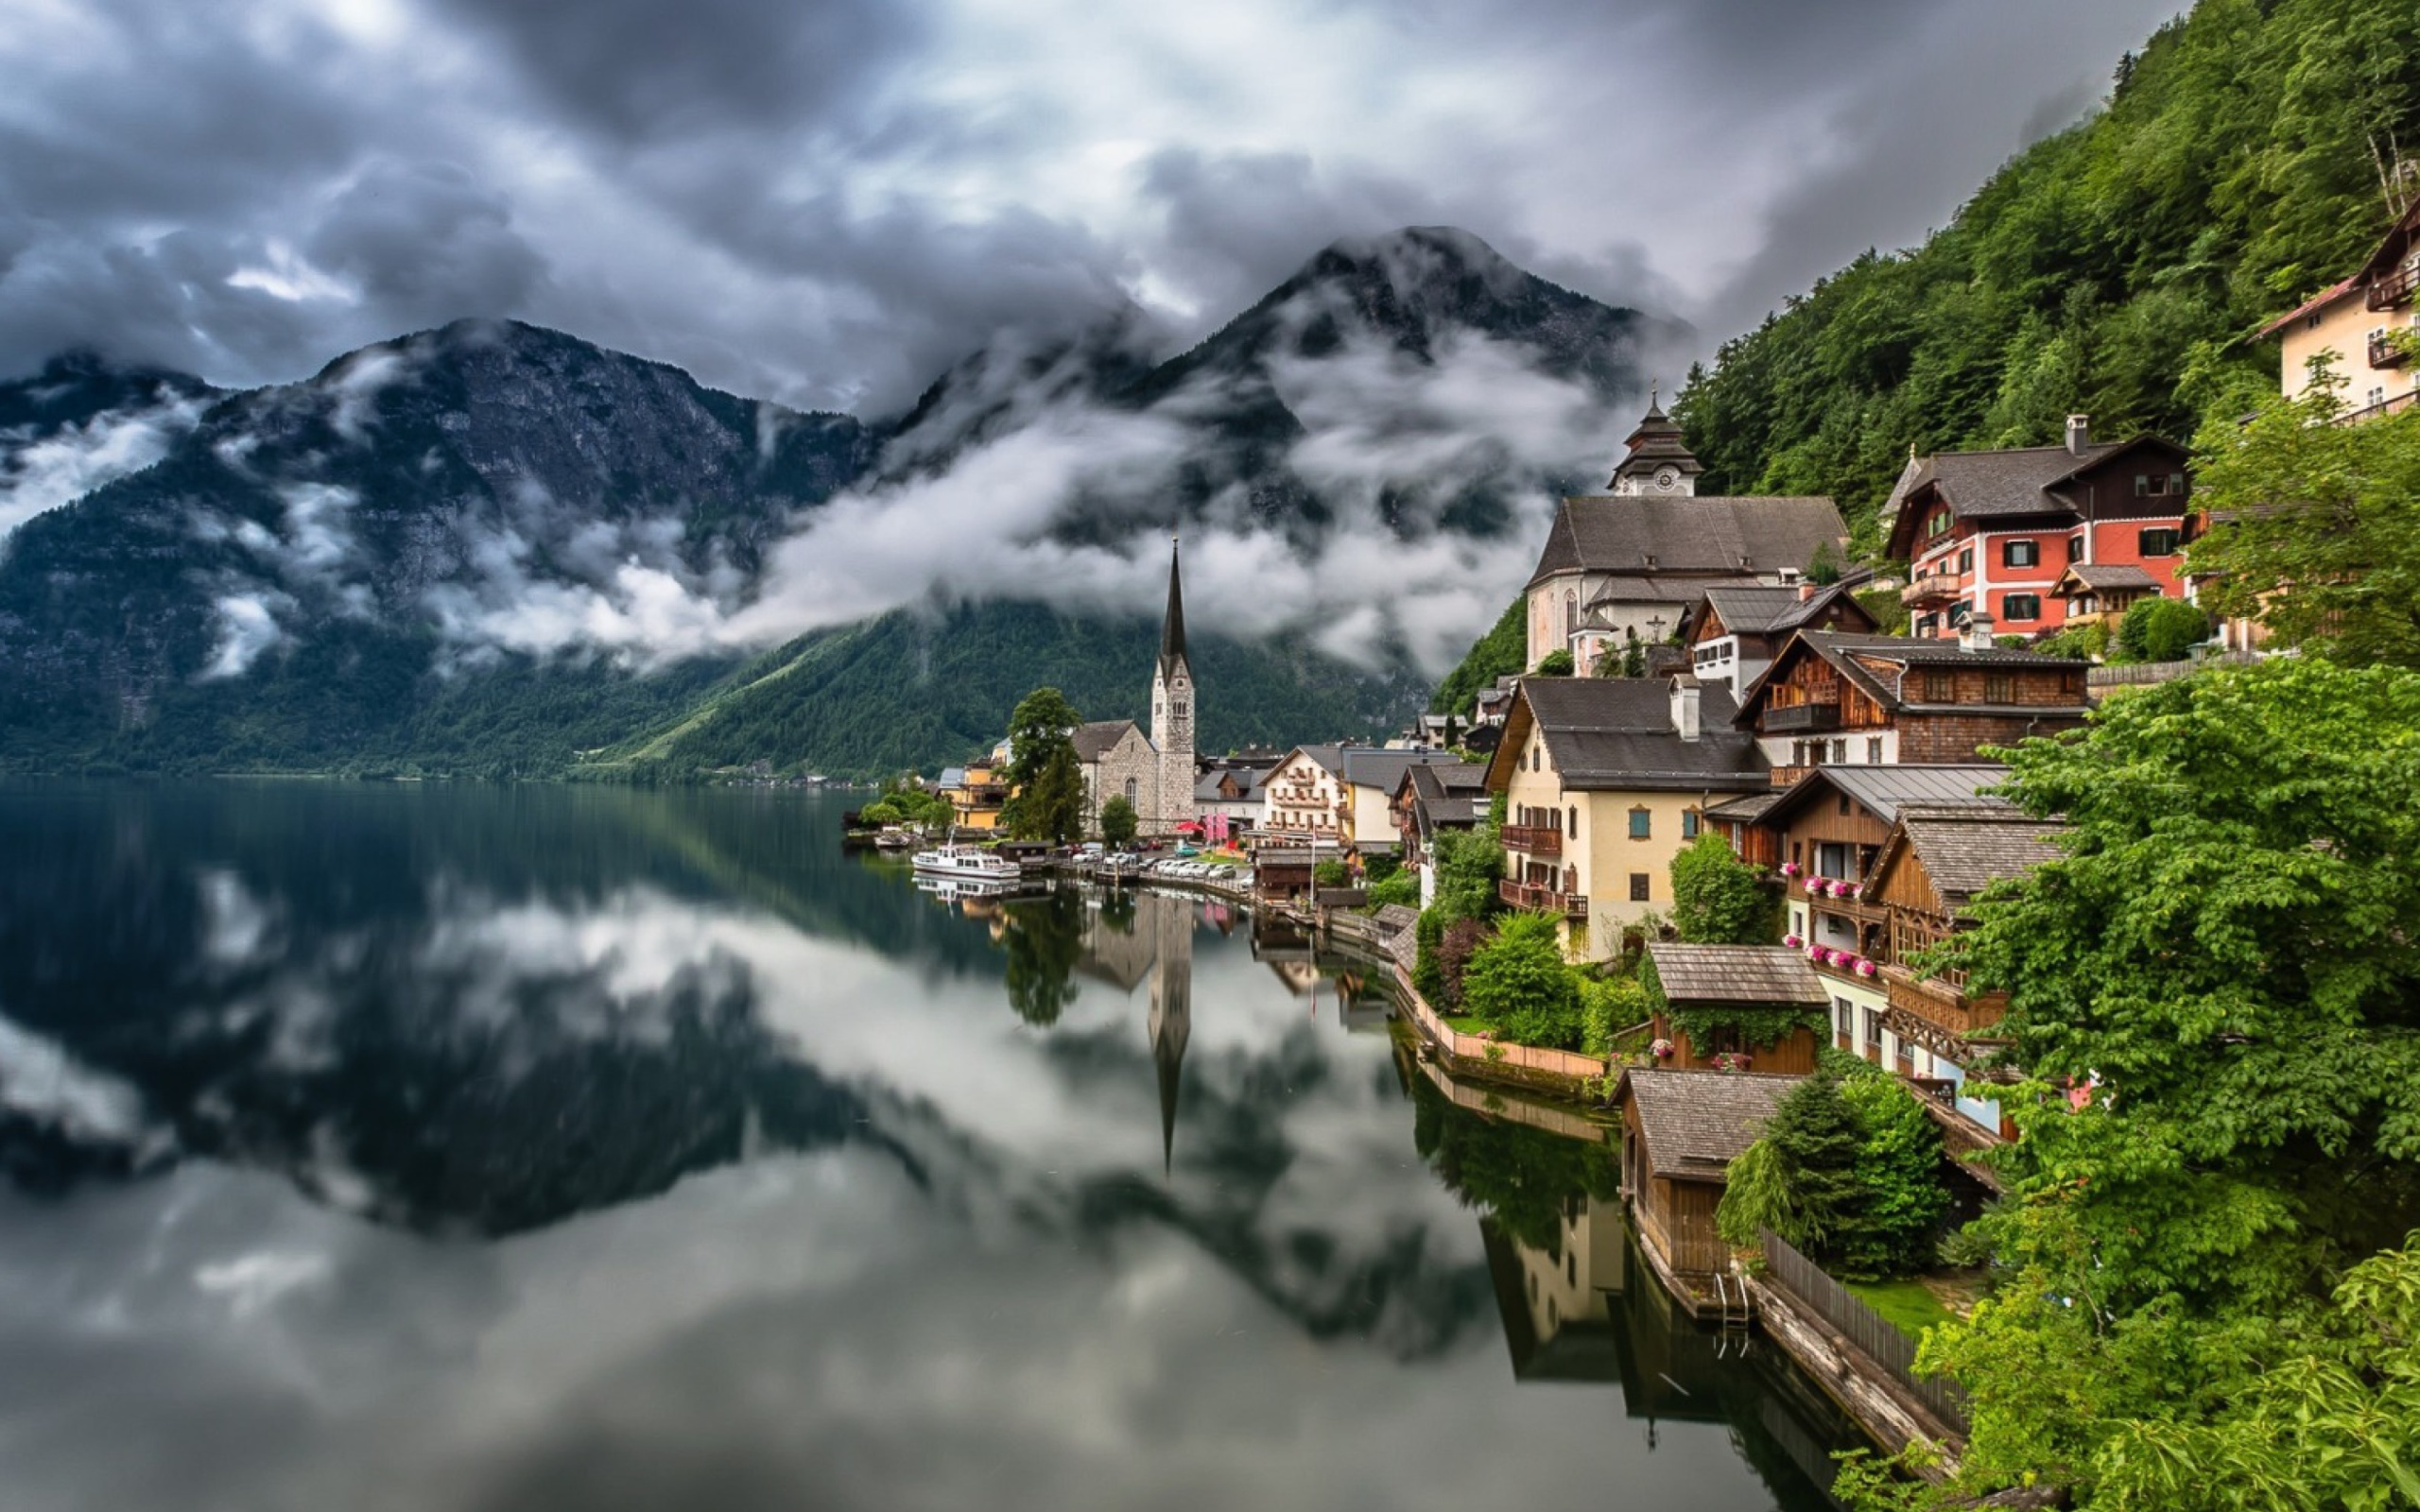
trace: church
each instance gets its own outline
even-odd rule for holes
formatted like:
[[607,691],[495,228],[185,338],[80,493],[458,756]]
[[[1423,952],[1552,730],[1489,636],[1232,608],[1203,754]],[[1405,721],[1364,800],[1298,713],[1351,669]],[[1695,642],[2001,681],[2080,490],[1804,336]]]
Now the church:
[[1641,643],[1664,642],[1679,631],[1682,615],[1708,587],[1794,584],[1826,544],[1844,562],[1848,531],[1832,499],[1821,497],[1717,497],[1696,493],[1703,466],[1689,450],[1681,431],[1651,396],[1650,407],[1631,436],[1605,494],[1564,498],[1527,592],[1527,667],[1556,650],[1569,650],[1583,676],[1606,649],[1620,651],[1634,633]]
[[1196,691],[1185,645],[1179,544],[1172,542],[1167,606],[1151,687],[1151,730],[1148,739],[1132,720],[1098,721],[1078,726],[1072,735],[1085,784],[1084,828],[1097,833],[1101,804],[1114,796],[1124,796],[1136,811],[1145,835],[1170,835],[1182,825],[1199,821],[1196,795]]

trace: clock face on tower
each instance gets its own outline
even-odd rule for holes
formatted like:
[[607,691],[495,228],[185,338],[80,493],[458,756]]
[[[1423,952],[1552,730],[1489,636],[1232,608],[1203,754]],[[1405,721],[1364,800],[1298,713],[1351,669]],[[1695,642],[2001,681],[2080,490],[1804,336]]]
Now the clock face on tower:
[[1679,475],[1677,468],[1666,466],[1658,469],[1653,477],[1654,484],[1660,490],[1669,490],[1678,485]]

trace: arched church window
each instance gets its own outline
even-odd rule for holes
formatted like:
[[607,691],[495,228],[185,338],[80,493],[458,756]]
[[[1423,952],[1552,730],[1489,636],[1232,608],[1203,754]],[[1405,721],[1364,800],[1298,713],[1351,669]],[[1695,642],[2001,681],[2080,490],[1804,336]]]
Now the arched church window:
[[1125,797],[1131,807],[1136,803],[1139,796],[1139,784],[1136,779],[1130,777],[1125,781]]
[[1577,629],[1579,622],[1579,608],[1576,591],[1567,590],[1565,595],[1565,632],[1568,633]]

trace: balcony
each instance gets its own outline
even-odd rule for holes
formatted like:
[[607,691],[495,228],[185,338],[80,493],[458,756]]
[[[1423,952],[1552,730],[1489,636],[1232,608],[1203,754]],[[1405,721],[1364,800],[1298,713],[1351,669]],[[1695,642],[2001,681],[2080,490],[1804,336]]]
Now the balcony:
[[1841,729],[1841,706],[1838,701],[1811,702],[1788,705],[1768,703],[1763,713],[1763,731],[1772,734],[1827,732]]
[[1891,1007],[1960,1040],[1985,1034],[2004,1018],[2007,999],[2003,993],[1971,998],[1949,982],[1934,978],[1920,978],[1905,967],[1887,965],[1880,969]]
[[2373,281],[2367,288],[2366,306],[2371,311],[2382,311],[2411,303],[2416,286],[2420,286],[2420,266],[2406,265]]
[[1501,832],[1502,843],[1507,850],[1519,851],[1540,859],[1559,859],[1563,852],[1563,836],[1560,829],[1539,826],[1523,826],[1506,825]]
[[1960,599],[1962,595],[1961,581],[1957,575],[1945,572],[1929,572],[1913,576],[1902,593],[1903,604],[1913,609],[1937,607]]
[[1544,886],[1526,885],[1506,878],[1499,882],[1499,897],[1508,904],[1514,907],[1549,913],[1559,913],[1572,919],[1585,919],[1588,913],[1588,901],[1584,895],[1562,893]]
[[2409,354],[2404,346],[2393,338],[2393,333],[2380,333],[2368,337],[2368,364],[2373,369],[2390,369],[2403,366],[2409,359]]

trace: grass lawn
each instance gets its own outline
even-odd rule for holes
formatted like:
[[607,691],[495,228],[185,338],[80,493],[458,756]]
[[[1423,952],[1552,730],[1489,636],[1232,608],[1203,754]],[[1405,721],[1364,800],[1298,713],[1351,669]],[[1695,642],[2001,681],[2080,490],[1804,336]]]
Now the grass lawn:
[[1476,1036],[1489,1031],[1494,1027],[1488,1021],[1470,1015],[1441,1016],[1448,1028],[1459,1034]]
[[1956,1321],[1955,1315],[1920,1280],[1910,1279],[1878,1283],[1844,1282],[1848,1289],[1910,1339],[1920,1339],[1925,1330],[1937,1324]]

